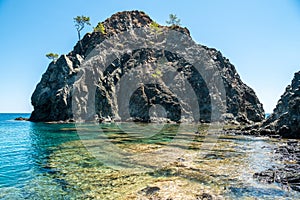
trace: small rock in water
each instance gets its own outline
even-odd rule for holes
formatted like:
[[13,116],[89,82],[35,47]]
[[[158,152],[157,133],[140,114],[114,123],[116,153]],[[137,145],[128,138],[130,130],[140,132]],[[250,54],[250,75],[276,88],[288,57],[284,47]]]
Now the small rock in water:
[[14,119],[17,121],[28,121],[28,118],[18,117]]
[[211,195],[207,193],[202,193],[204,194],[198,195],[196,196],[196,200],[212,200],[213,199],[212,195]]
[[161,188],[154,186],[155,187],[151,187],[147,186],[147,187],[141,190],[141,192],[145,193],[147,196],[152,195],[159,191],[160,189]]
[[203,157],[206,159],[216,159],[219,157],[215,154],[207,154]]
[[276,134],[268,136],[271,138],[277,139],[281,139],[282,137],[280,135]]
[[253,176],[253,178],[255,178],[259,180],[260,182],[269,183],[269,184],[274,182],[274,178],[275,176],[274,171],[270,170],[268,170],[263,172],[257,173],[256,172]]
[[288,146],[289,145],[293,145],[293,146],[298,144],[298,141],[297,140],[293,140],[291,139],[287,141]]
[[184,162],[185,160],[186,159],[180,157],[176,159],[178,160],[176,161]]

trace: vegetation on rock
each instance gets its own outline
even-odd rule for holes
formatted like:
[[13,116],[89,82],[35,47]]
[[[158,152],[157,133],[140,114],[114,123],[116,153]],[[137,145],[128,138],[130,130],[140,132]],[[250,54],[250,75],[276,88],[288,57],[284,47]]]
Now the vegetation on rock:
[[106,33],[105,28],[102,22],[99,22],[95,28],[94,26],[94,32],[99,32],[103,34],[104,36]]
[[[209,122],[212,107],[210,105],[211,99],[204,78],[198,74],[196,69],[184,59],[173,52],[169,52],[165,50],[142,48],[136,50],[130,54],[126,54],[115,60],[113,65],[110,65],[107,69],[108,73],[104,73],[100,82],[96,83],[97,87],[95,96],[96,112],[99,118],[117,120],[120,115],[119,110],[113,102],[116,102],[118,93],[113,89],[127,70],[134,70],[136,74],[128,73],[132,80],[145,80],[144,75],[149,75],[149,80],[154,78],[162,84],[160,85],[144,85],[136,90],[136,94],[130,107],[133,120],[147,121],[149,118],[148,108],[156,104],[165,105],[164,109],[169,110],[168,119],[178,121],[181,112],[184,121],[193,116],[189,101],[193,100],[189,97],[181,98],[182,104],[175,98],[175,96],[166,85],[163,78],[167,78],[173,82],[171,86],[177,94],[182,94],[186,93],[185,88],[186,79],[195,89],[196,100],[199,106],[200,118],[196,121]],[[123,11],[115,14],[101,23],[97,24],[96,31],[106,31],[106,35],[93,34],[87,33],[76,45],[73,51],[59,58],[56,62],[57,67],[53,68],[50,64],[37,87],[32,96],[32,104],[34,108],[30,118],[31,121],[66,121],[74,119],[74,111],[72,105],[77,105],[72,103],[74,91],[74,83],[76,79],[77,73],[83,60],[97,45],[110,36],[128,31],[127,37],[133,41],[138,39],[134,33],[128,30],[150,27],[154,30],[163,31],[174,30],[185,35],[187,37],[191,37],[188,29],[177,26],[161,26],[143,12],[137,11]],[[204,63],[204,67],[209,65],[208,61],[213,63],[222,75],[225,87],[227,107],[226,112],[228,116],[223,116],[225,121],[237,121],[242,123],[261,122],[264,118],[264,112],[261,104],[252,89],[242,82],[233,65],[220,52],[215,49],[209,48],[202,45],[198,45],[193,47],[190,51],[195,52],[199,47],[208,59]],[[74,19],[80,40],[80,32],[86,25],[90,25],[90,17],[78,16]],[[180,20],[174,15],[170,15],[170,23],[174,25],[179,24]],[[90,91],[78,87],[78,91],[85,95]],[[148,93],[142,96],[138,95],[146,90]],[[124,85],[123,92],[128,89],[127,85]],[[180,103],[184,107],[180,109]],[[131,120],[126,118],[120,120]],[[145,69],[145,65],[150,67]],[[91,114],[92,117],[96,116]]]
[[181,20],[177,18],[176,14],[170,14],[169,16],[169,20],[166,21],[167,24],[173,26],[180,26],[181,25],[180,22]]
[[160,26],[157,22],[153,21],[152,23],[151,21],[150,27],[155,33],[159,33],[160,31]]
[[46,57],[52,60],[54,61],[52,62],[55,62],[59,56],[58,54],[54,53],[51,52],[51,53],[46,54]]
[[76,29],[78,33],[78,37],[81,48],[81,50],[83,49],[81,41],[81,37],[80,33],[83,29],[85,26],[86,25],[91,25],[90,22],[90,17],[85,16],[81,15],[83,16],[78,16],[74,18],[74,21]]

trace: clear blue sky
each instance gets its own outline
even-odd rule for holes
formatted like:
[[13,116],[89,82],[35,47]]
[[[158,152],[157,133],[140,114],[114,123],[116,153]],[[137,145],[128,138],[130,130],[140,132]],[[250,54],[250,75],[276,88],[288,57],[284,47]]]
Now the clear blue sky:
[[[197,42],[220,50],[235,66],[243,81],[254,89],[267,112],[271,112],[286,86],[290,83],[294,73],[300,70],[300,0],[294,0],[211,0],[207,1],[197,0],[115,0],[53,0],[49,1],[33,0],[0,0],[0,93],[0,112],[32,112],[30,100],[31,95],[50,61],[44,55],[49,52],[56,52],[60,54],[69,53],[78,39],[72,18],[79,15],[86,15],[91,17],[91,21],[93,26],[109,17],[117,11],[130,10],[143,10],[159,23],[164,24],[170,13],[176,14],[182,20],[182,25],[188,27],[192,36]],[[83,31],[91,31],[93,28],[88,28]]]

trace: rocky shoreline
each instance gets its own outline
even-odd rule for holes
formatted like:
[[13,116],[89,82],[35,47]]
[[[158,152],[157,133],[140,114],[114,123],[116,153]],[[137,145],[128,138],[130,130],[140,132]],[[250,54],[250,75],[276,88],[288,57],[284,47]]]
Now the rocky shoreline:
[[263,131],[275,132],[280,135],[286,138],[300,138],[300,71],[294,74],[294,77],[290,85],[287,86],[285,91],[279,100],[273,112],[263,123],[261,127]]
[[226,129],[223,130],[223,134],[234,135],[241,135],[257,137],[268,137],[271,139],[275,139],[278,146],[274,149],[270,149],[270,153],[274,153],[274,160],[281,164],[278,166],[274,166],[264,171],[254,173],[253,178],[260,182],[267,184],[271,184],[276,183],[280,185],[284,189],[288,191],[291,190],[300,191],[300,141],[296,139],[284,139],[282,135],[275,131],[266,131],[263,129],[259,129],[261,125],[257,125],[245,127],[238,127]]
[[259,181],[267,184],[276,183],[280,184],[281,186],[287,190],[291,189],[296,191],[300,191],[300,142],[297,140],[289,140],[285,142],[279,142],[280,144],[278,148],[274,149],[274,152],[277,160],[284,164],[281,166],[268,169],[262,172],[257,172],[252,176]]
[[261,123],[257,123],[243,127],[237,127],[230,130],[225,130],[225,133],[230,132],[238,135],[240,134],[247,135],[262,136],[266,136],[278,138],[279,137],[293,139],[300,139],[300,71],[296,72],[292,81],[291,85],[288,85],[284,93],[281,97],[276,107],[271,115]]

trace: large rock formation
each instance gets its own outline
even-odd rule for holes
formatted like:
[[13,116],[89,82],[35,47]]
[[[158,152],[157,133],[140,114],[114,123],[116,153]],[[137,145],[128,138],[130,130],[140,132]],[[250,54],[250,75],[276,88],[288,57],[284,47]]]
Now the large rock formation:
[[300,138],[300,71],[295,73],[294,77],[290,86],[289,84],[278,102],[276,107],[273,112],[269,117],[263,124],[263,131],[270,130],[268,131],[274,132],[274,131],[278,134],[284,137],[289,138]]
[[[105,68],[91,66],[91,70],[83,67],[95,53],[98,45],[104,43],[111,38],[118,39],[120,34],[126,32],[130,38],[137,38],[135,30],[147,27],[156,31],[172,31],[180,33],[177,41],[171,43],[178,46],[177,42],[188,40],[192,41],[188,29],[177,26],[157,26],[144,12],[136,11],[125,11],[113,15],[102,23],[105,28],[105,32],[97,32],[87,33],[81,41],[82,49],[78,42],[71,53],[62,56],[55,62],[51,62],[47,70],[43,75],[32,96],[32,104],[35,108],[30,117],[30,121],[64,121],[78,119],[74,116],[83,112],[91,118],[123,120],[151,121],[151,116],[167,118],[171,121],[183,121],[191,117],[196,121],[210,122],[217,119],[212,115],[219,112],[218,119],[228,121],[236,121],[244,123],[259,122],[264,119],[264,113],[262,105],[251,88],[242,82],[234,66],[217,50],[201,45],[194,45],[184,54],[169,51],[165,49],[149,48],[142,47],[122,54]],[[82,78],[86,82],[88,77],[97,77],[89,84],[95,86],[95,91],[91,91],[86,85],[76,85]],[[201,71],[193,64],[193,60],[199,60],[202,67]],[[87,99],[92,99],[92,109],[84,106]],[[122,108],[127,108],[129,115],[123,114]],[[136,85],[132,85],[128,80],[135,80]],[[185,54],[201,55],[196,57]],[[123,80],[127,80],[126,84],[121,84]],[[151,37],[145,33],[144,38]],[[159,110],[164,108],[165,114]],[[154,36],[161,42],[159,36]],[[193,105],[196,101],[197,106]]]

